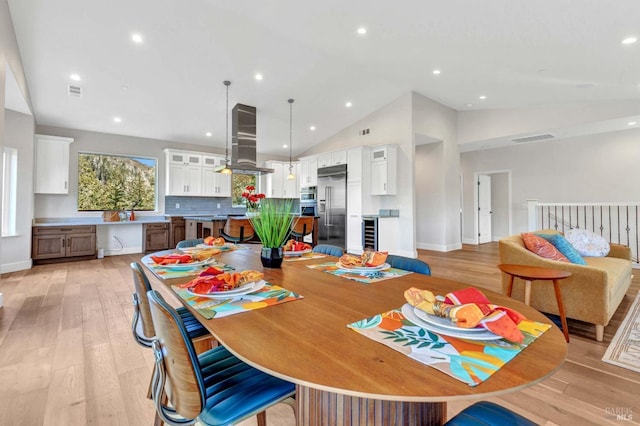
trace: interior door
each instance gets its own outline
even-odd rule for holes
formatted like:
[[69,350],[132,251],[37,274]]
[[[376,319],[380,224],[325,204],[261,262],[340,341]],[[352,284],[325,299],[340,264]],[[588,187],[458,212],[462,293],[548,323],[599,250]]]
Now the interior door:
[[478,192],[478,243],[481,244],[491,242],[492,238],[491,197],[491,177],[488,175],[478,175],[478,180],[477,184]]

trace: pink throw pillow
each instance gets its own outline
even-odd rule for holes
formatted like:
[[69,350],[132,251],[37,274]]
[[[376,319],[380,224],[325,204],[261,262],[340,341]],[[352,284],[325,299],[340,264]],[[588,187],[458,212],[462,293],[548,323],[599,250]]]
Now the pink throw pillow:
[[530,251],[542,257],[563,262],[569,262],[568,258],[561,253],[558,249],[545,239],[532,233],[522,233],[521,235],[523,239],[525,247]]

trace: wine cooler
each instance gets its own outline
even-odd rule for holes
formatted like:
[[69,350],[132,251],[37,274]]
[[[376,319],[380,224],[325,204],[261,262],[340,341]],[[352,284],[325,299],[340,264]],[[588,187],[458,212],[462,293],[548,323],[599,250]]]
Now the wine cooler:
[[363,241],[363,248],[366,249],[378,250],[378,218],[371,218],[363,217],[362,225]]

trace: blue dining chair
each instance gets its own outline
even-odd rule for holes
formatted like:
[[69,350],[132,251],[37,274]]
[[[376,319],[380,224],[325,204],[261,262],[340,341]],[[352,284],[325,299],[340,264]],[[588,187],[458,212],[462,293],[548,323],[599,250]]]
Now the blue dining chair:
[[425,275],[431,275],[431,270],[427,263],[419,259],[411,258],[402,256],[392,255],[388,255],[386,261],[390,266],[394,268],[413,272]]
[[198,244],[202,244],[204,243],[204,239],[190,239],[186,240],[183,240],[177,243],[176,248],[177,249],[192,247],[194,247],[198,245]]
[[507,425],[512,426],[537,426],[535,423],[520,415],[506,408],[494,403],[486,401],[481,401],[469,406],[447,422],[444,426],[503,426]]
[[325,254],[338,257],[342,256],[344,254],[344,250],[341,248],[337,246],[326,244],[319,244],[314,247],[313,246],[312,252],[317,253]]
[[266,409],[280,402],[288,403],[295,409],[294,399],[295,385],[267,374],[241,361],[221,345],[197,356],[181,317],[162,297],[157,291],[153,290],[147,293],[157,337],[153,342],[155,358],[155,367],[152,385],[152,392],[157,418],[169,425],[178,425],[191,424],[197,420],[200,424],[220,426],[234,424],[258,414],[258,424],[266,424]]
[[[132,295],[134,308],[134,314],[132,322],[132,329],[134,338],[140,345],[151,348],[155,333],[148,301],[146,294],[152,289],[149,281],[140,264],[136,262],[132,262],[130,266],[132,270],[135,291]],[[203,325],[196,319],[192,313],[182,306],[177,311],[186,327],[189,337],[195,340],[198,345],[208,349],[215,345],[213,338]]]

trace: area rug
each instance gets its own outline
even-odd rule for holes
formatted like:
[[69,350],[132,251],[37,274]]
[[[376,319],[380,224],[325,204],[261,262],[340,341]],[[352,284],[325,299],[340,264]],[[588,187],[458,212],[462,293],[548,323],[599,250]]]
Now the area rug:
[[602,359],[605,362],[619,366],[633,371],[640,372],[640,291],[632,303],[622,323],[618,329]]

